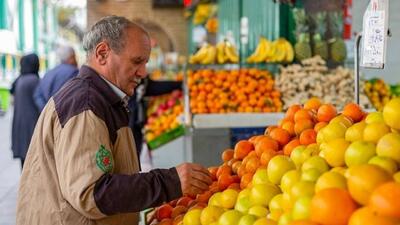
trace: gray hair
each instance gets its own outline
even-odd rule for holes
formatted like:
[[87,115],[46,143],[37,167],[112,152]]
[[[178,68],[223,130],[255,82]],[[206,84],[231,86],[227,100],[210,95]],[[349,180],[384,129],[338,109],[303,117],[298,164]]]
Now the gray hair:
[[75,55],[75,53],[74,49],[70,46],[62,46],[57,49],[57,54],[59,58],[62,63],[66,62],[71,56]]
[[145,30],[138,25],[124,17],[116,16],[108,16],[103,18],[94,24],[91,28],[85,35],[83,39],[83,47],[87,54],[90,55],[96,47],[99,42],[106,40],[112,50],[118,52],[125,46],[124,37],[124,30],[131,26],[137,27],[145,32]]

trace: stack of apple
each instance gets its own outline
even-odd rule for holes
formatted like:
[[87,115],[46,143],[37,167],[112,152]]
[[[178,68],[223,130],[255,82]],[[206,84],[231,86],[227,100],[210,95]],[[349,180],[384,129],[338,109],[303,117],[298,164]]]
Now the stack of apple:
[[182,91],[176,90],[169,94],[152,98],[149,103],[149,106],[147,110],[147,121],[145,127],[145,136],[147,141],[151,141],[162,134],[170,130],[177,128],[180,124],[179,116],[183,113],[183,96]]
[[[265,134],[240,141],[236,145],[234,150],[228,149],[222,155],[223,165],[208,169],[215,180],[209,190],[191,203],[196,204],[178,219],[164,218],[157,222],[163,224],[203,225],[268,225],[272,224],[285,225],[365,225],[391,225],[400,224],[400,112],[400,97],[387,102],[382,112],[365,113],[357,104],[347,104],[340,115],[331,104],[323,104],[317,99],[310,99],[304,106],[294,105],[289,108],[284,119],[275,127],[267,128]],[[206,206],[198,199],[203,196],[202,202],[210,196]]]

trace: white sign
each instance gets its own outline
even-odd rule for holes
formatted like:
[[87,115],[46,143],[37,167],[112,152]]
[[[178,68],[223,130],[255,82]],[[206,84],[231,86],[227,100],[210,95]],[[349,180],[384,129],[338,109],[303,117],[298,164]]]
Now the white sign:
[[362,55],[361,66],[368,68],[374,68],[383,69],[386,61],[386,47],[387,43],[388,21],[388,9],[387,11],[388,3],[386,0],[372,0],[367,10],[364,15],[363,26],[363,42]]

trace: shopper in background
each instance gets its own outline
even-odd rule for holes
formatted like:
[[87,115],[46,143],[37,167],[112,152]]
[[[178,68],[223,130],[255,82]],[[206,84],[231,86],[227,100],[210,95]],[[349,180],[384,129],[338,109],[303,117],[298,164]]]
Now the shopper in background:
[[14,98],[14,112],[12,124],[12,144],[11,149],[12,149],[14,158],[19,158],[21,162],[21,166],[23,167],[25,159],[31,139],[38,117],[40,113],[34,102],[33,93],[39,82],[39,78],[38,74],[39,68],[39,57],[35,54],[28,54],[30,55],[23,56],[20,61],[20,75],[14,82],[10,91]]
[[47,72],[43,78],[40,82],[35,92],[34,98],[36,104],[38,108],[42,111],[44,107],[50,98],[69,80],[77,75],[78,71],[76,57],[75,52],[73,48],[69,46],[61,46],[57,51],[57,55],[60,59],[61,63],[51,70]]
[[187,194],[195,195],[207,190],[212,181],[207,170],[199,165],[186,163],[170,169],[158,169],[145,173],[139,173],[139,163],[132,133],[128,125],[127,97],[132,96],[139,81],[147,76],[146,67],[150,52],[149,35],[143,28],[123,17],[111,16],[102,19],[93,25],[84,38],[83,44],[87,54],[87,64],[81,67],[78,76],[70,81],[50,99],[43,111],[36,127],[28,153],[25,168],[21,176],[17,207],[17,225],[35,225],[118,224],[138,224],[138,212],[150,207],[154,207]]

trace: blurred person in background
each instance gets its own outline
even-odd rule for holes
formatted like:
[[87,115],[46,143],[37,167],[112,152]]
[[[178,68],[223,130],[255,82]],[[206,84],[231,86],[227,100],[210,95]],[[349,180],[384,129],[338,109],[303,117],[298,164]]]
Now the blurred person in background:
[[12,124],[12,144],[11,149],[12,149],[14,158],[19,158],[21,162],[21,166],[23,167],[27,152],[35,126],[40,113],[39,109],[36,106],[33,97],[34,92],[38,84],[40,79],[38,75],[39,67],[39,57],[35,54],[28,54],[30,55],[23,56],[20,61],[20,75],[14,82],[10,91],[14,98],[14,112]]
[[77,75],[78,71],[76,57],[75,52],[73,48],[69,46],[61,46],[57,51],[57,55],[60,59],[61,63],[46,73],[43,78],[40,82],[35,92],[34,96],[35,102],[40,111],[42,111],[44,107],[50,98],[69,80]]

